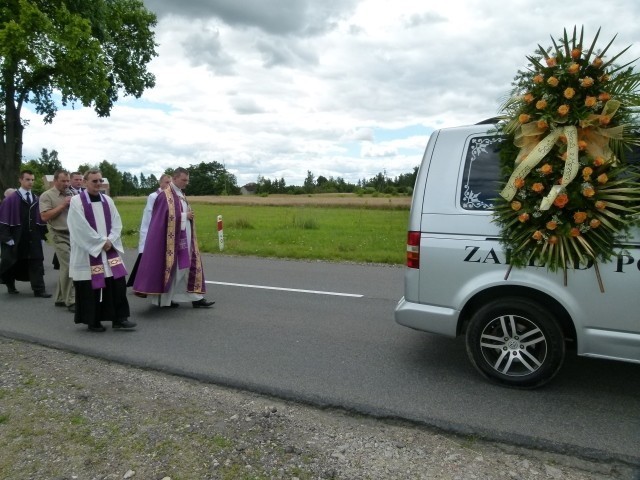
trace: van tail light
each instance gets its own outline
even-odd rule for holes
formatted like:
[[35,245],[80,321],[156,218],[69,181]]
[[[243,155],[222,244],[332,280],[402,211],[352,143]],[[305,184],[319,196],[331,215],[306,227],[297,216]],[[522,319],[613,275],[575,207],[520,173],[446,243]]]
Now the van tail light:
[[420,243],[421,233],[418,231],[409,231],[407,241],[407,259],[406,263],[407,267],[412,268],[419,268],[420,250]]

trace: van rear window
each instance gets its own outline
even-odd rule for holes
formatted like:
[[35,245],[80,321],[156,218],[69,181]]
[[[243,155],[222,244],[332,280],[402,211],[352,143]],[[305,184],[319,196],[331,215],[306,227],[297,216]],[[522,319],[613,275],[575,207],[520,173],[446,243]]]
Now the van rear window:
[[471,137],[468,144],[463,175],[460,202],[462,208],[468,210],[493,210],[493,200],[497,197],[499,189],[499,148],[502,138],[498,136],[480,136]]
[[[460,198],[460,206],[466,210],[493,210],[493,201],[498,195],[500,189],[499,178],[500,163],[499,156],[499,148],[502,138],[498,136],[479,136],[470,138],[467,148]],[[624,159],[636,172],[640,172],[640,146],[634,145],[623,151]]]

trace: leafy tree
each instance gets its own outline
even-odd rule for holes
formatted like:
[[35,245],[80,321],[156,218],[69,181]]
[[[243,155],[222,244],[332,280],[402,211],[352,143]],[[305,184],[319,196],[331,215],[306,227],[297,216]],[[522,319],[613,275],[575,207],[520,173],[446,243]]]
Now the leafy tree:
[[144,90],[155,86],[155,78],[147,69],[147,65],[156,54],[153,28],[156,24],[156,16],[145,8],[142,0],[2,0],[0,13],[0,191],[18,176],[22,159],[22,138],[26,123],[22,119],[22,107],[29,102],[36,112],[42,115],[45,123],[52,123],[59,105],[78,104],[93,108],[98,116],[107,117],[120,95],[140,97]]
[[98,165],[82,164],[78,166],[77,171],[83,174],[88,170],[92,169],[96,169],[99,168]]
[[122,173],[118,171],[116,164],[112,164],[106,160],[103,160],[98,167],[101,172],[103,177],[107,179],[109,183],[109,195],[113,197],[117,197],[121,194],[122,184]]
[[237,185],[237,181],[235,176],[227,172],[223,165],[215,161],[207,163],[202,162],[197,165],[192,165],[187,168],[189,172],[190,182],[186,192],[190,195],[211,195],[234,194],[240,193]]
[[308,170],[307,175],[304,181],[303,185],[305,193],[312,193],[315,189],[315,183],[314,176],[312,172]]
[[158,189],[159,185],[159,183],[158,179],[154,174],[150,174],[147,178],[147,186],[148,184],[147,190],[143,193],[148,194],[149,194]]
[[144,191],[145,190],[148,188],[147,181],[145,176],[144,173],[140,172],[139,188]]
[[47,149],[43,148],[41,152],[40,158],[36,160],[40,165],[43,172],[50,175],[54,174],[56,170],[64,169],[58,157],[58,153],[56,150],[52,150],[50,154]]
[[256,187],[256,194],[267,194],[274,193],[274,186],[272,181],[260,175],[257,182]]
[[127,172],[122,172],[122,180],[121,195],[126,196],[134,196],[139,195],[138,190],[134,182],[134,177],[131,173]]

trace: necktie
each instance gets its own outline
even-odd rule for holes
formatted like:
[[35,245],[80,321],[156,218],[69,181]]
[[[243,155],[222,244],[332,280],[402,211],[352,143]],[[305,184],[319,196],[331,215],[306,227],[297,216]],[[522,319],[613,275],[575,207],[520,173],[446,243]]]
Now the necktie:
[[26,192],[26,199],[28,204],[31,204],[32,203],[31,200],[30,192]]

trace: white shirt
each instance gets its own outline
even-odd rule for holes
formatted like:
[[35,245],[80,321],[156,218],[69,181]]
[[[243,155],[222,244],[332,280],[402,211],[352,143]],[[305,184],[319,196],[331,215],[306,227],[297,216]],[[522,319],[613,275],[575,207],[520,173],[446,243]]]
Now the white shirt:
[[153,208],[155,201],[159,194],[157,189],[154,193],[149,194],[146,205],[144,209],[139,232],[139,241],[138,252],[143,254],[146,239],[152,215]]

